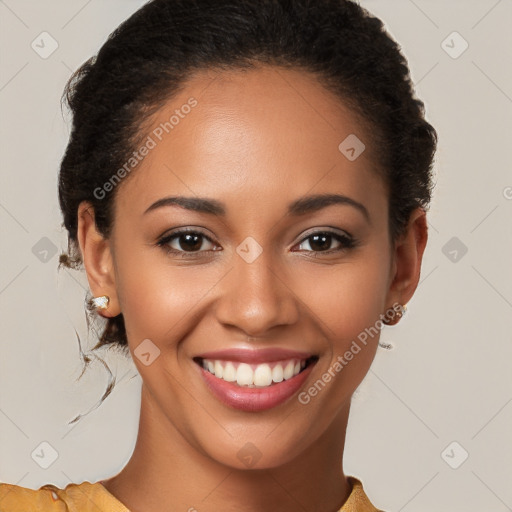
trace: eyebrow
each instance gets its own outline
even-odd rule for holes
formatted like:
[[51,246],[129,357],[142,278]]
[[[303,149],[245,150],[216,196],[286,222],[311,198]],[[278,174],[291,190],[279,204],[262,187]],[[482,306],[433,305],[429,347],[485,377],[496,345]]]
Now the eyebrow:
[[[346,205],[354,207],[362,213],[367,221],[370,222],[370,217],[367,208],[362,204],[347,196],[339,194],[318,194],[299,198],[288,205],[287,215],[298,216],[317,211],[332,205]],[[226,210],[223,204],[215,199],[194,197],[174,196],[159,199],[146,209],[143,215],[162,207],[171,206],[176,206],[196,212],[209,214],[217,216],[226,216]]]

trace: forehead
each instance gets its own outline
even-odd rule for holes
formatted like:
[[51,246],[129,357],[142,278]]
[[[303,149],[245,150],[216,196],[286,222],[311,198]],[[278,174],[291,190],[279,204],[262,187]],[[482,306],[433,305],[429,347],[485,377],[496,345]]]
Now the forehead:
[[[259,67],[254,69],[222,71],[207,70],[196,73],[177,94],[153,115],[143,134],[151,148],[141,160],[133,174],[119,192],[119,209],[124,204],[142,213],[148,205],[166,195],[216,197],[227,203],[235,197],[238,204],[256,208],[275,205],[276,201],[287,202],[307,193],[338,192],[375,203],[374,195],[384,195],[383,184],[377,173],[373,146],[365,126],[354,113],[345,106],[341,100],[323,87],[313,75],[296,70],[271,67]],[[345,140],[364,145],[364,151],[355,160],[351,160],[339,149]]]

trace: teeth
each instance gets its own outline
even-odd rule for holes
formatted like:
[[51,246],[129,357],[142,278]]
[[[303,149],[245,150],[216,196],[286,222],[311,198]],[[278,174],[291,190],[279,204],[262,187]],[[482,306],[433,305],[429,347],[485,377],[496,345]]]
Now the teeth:
[[236,375],[237,384],[241,386],[246,386],[254,383],[253,380],[253,371],[251,367],[247,364],[241,363],[238,367]]
[[258,366],[254,372],[254,385],[261,387],[268,386],[272,383],[272,371],[268,364],[263,364]]
[[223,368],[219,361],[215,361],[214,366],[214,372],[216,376],[219,376],[219,378],[222,378],[223,374]]
[[266,363],[254,365],[243,363],[220,360],[203,360],[202,364],[204,368],[217,377],[229,382],[236,382],[239,386],[254,387],[267,387],[274,383],[278,383],[291,378],[300,373],[306,366],[306,360],[301,360],[293,359],[274,363]]
[[282,365],[278,364],[273,368],[272,373],[272,380],[277,383],[282,382],[284,377],[283,376],[283,369]]
[[[231,362],[228,362],[225,366],[221,378],[229,382],[234,382],[236,379],[237,372],[234,366]],[[218,375],[215,371],[215,375],[217,376]]]
[[295,364],[291,360],[286,366],[284,369],[283,374],[285,380],[287,380],[291,378],[293,376],[294,372]]

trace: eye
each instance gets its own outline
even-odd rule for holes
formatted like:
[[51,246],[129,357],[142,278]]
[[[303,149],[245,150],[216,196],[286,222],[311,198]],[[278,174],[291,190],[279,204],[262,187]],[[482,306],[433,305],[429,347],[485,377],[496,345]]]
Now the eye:
[[[305,250],[309,252],[330,253],[334,253],[341,252],[356,246],[356,241],[350,236],[331,231],[318,231],[307,236],[299,245],[299,247],[305,244],[310,248]],[[331,250],[331,245],[333,242],[337,242],[338,246]]]
[[190,255],[195,256],[196,253],[203,253],[218,250],[220,249],[204,249],[204,243],[206,242],[212,246],[216,247],[210,238],[202,232],[192,229],[183,229],[166,235],[157,241],[157,245],[165,249],[168,253],[184,255],[185,256]]
[[[178,255],[182,257],[196,257],[222,249],[215,245],[211,238],[197,229],[191,228],[184,228],[170,233],[160,238],[157,245],[165,250],[169,255]],[[332,231],[327,230],[311,233],[299,244],[299,248],[306,244],[306,249],[298,249],[308,252],[314,253],[315,258],[319,254],[326,254],[339,253],[351,249],[357,245],[357,241],[351,236]],[[331,248],[333,243],[337,244],[336,248]]]

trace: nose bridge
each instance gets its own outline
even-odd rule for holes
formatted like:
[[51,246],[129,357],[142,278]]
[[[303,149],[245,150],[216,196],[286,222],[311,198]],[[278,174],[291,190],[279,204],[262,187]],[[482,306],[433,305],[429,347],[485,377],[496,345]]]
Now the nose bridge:
[[255,240],[248,237],[237,248],[233,256],[233,268],[223,285],[222,294],[217,309],[217,317],[219,322],[236,326],[250,335],[261,335],[273,327],[279,325],[292,324],[298,320],[298,306],[297,301],[292,292],[284,282],[285,276],[279,276],[280,262],[276,260],[271,250],[264,250]]

